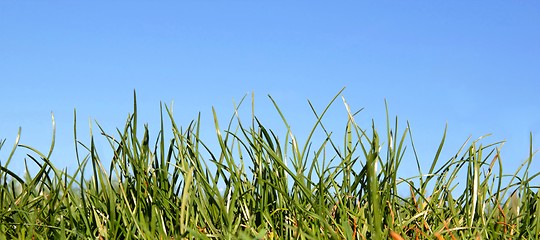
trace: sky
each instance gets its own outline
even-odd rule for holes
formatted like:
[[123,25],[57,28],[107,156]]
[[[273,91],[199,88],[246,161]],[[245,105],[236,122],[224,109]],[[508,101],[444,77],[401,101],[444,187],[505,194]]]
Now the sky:
[[[0,1],[0,139],[6,139],[0,153],[0,160],[4,166],[21,126],[20,143],[48,152],[51,139],[51,112],[56,122],[56,145],[51,159],[58,167],[76,168],[73,138],[74,108],[77,112],[77,131],[81,141],[89,143],[89,123],[93,125],[94,134],[99,135],[95,121],[111,134],[122,127],[133,106],[133,91],[137,93],[139,121],[158,128],[161,103],[173,105],[175,120],[185,127],[200,113],[209,139],[216,135],[211,121],[213,106],[224,123],[234,110],[234,103],[254,93],[256,114],[269,126],[279,129],[282,124],[268,97],[272,96],[283,111],[294,133],[300,138],[306,135],[315,121],[307,100],[319,111],[344,87],[342,95],[353,109],[363,109],[355,119],[361,126],[369,127],[373,118],[380,132],[385,130],[385,100],[392,120],[396,115],[402,130],[409,121],[421,164],[429,168],[446,125],[448,129],[443,156],[447,159],[455,153],[467,138],[475,139],[492,133],[483,143],[506,141],[502,149],[505,172],[512,173],[529,154],[529,133],[540,136],[540,1],[348,1],[330,2],[296,1],[236,1]],[[343,132],[347,116],[342,100],[338,99],[324,120],[325,126],[336,132]],[[18,149],[9,167],[18,173],[24,171],[25,149]],[[417,172],[414,159],[408,154],[402,166],[404,172]],[[240,109],[249,116],[249,101]],[[534,161],[532,172],[540,172],[540,165]],[[533,149],[539,149],[538,141],[534,140]],[[107,150],[105,142],[98,146]]]

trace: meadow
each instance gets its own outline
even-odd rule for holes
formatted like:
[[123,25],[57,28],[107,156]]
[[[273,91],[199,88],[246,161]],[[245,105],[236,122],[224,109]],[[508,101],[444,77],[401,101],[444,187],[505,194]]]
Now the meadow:
[[[74,142],[78,167],[72,174],[54,165],[51,156],[54,146],[54,133],[50,149],[41,150],[15,142],[11,149],[0,140],[0,151],[8,151],[7,158],[0,163],[0,239],[394,239],[540,239],[540,193],[534,183],[539,174],[530,168],[535,153],[531,136],[528,156],[515,173],[504,173],[501,156],[501,142],[483,143],[482,139],[465,141],[450,159],[439,158],[445,142],[445,131],[428,169],[423,169],[416,152],[409,124],[398,129],[398,120],[391,120],[387,113],[386,125],[381,130],[377,125],[363,130],[355,120],[359,112],[351,111],[340,92],[319,112],[310,104],[315,119],[312,130],[305,139],[297,139],[277,103],[270,97],[276,111],[276,118],[280,118],[288,134],[280,135],[264,126],[253,112],[250,119],[241,119],[235,112],[225,122],[214,112],[215,140],[218,147],[211,147],[208,139],[202,139],[200,117],[185,126],[177,126],[170,108],[161,105],[161,124],[157,133],[151,133],[149,125],[140,126],[137,120],[137,102],[135,97],[133,111],[117,132],[107,133],[98,125],[88,143],[78,139],[76,113],[74,113]],[[324,124],[327,110],[341,99],[349,115],[343,119],[343,138],[335,139]],[[26,157],[26,163],[39,166],[34,174],[19,175],[10,169],[10,164],[25,162],[12,156],[22,149],[30,152]],[[416,163],[418,171],[414,177],[404,178],[396,174],[407,152],[417,157],[406,158],[407,164]],[[95,140],[103,137],[110,145],[109,149],[96,149]],[[113,157],[104,161],[102,151],[109,151]],[[314,139],[315,132],[324,133],[324,139]],[[399,189],[407,189],[408,194],[400,194]]]

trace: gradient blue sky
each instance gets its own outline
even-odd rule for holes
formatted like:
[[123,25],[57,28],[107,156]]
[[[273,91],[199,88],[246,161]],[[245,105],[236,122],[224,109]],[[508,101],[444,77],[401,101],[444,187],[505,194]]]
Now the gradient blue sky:
[[[77,108],[80,139],[88,142],[88,121],[96,119],[110,133],[123,126],[128,113],[132,111],[132,90],[137,91],[141,121],[157,127],[160,101],[169,104],[174,101],[175,118],[184,126],[200,112],[212,137],[211,106],[215,107],[220,115],[227,116],[233,111],[233,100],[238,101],[246,94],[255,92],[257,114],[270,126],[279,126],[279,120],[266,95],[271,94],[280,105],[297,135],[302,136],[315,121],[306,100],[310,99],[320,111],[342,87],[347,87],[343,95],[354,109],[365,108],[356,120],[368,128],[373,117],[384,130],[385,111],[384,100],[388,100],[391,116],[398,115],[403,129],[407,120],[411,123],[417,149],[426,168],[430,163],[447,122],[448,138],[444,157],[450,157],[469,136],[476,138],[489,133],[493,134],[485,143],[507,140],[503,150],[503,160],[509,172],[527,157],[530,131],[537,137],[540,132],[540,1],[342,1],[338,3],[305,1],[75,1],[0,1],[0,139],[7,139],[0,153],[0,160],[4,163],[15,140],[18,128],[22,127],[21,142],[47,152],[51,135],[50,113],[54,111],[57,127],[57,146],[52,159],[61,166],[74,167],[73,138],[73,109]],[[340,99],[324,122],[334,131],[341,132],[346,122],[346,113]],[[22,171],[23,152],[20,148],[18,158],[11,163],[11,168]],[[403,170],[416,172],[413,158],[408,155]],[[242,108],[249,114],[250,106]],[[532,170],[540,171],[537,163]]]

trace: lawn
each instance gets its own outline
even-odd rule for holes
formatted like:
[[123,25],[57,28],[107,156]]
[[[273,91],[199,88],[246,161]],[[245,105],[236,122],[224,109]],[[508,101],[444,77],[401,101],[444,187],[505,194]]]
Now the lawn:
[[[409,125],[399,128],[397,119],[393,122],[388,116],[386,126],[381,130],[373,123],[371,128],[363,129],[355,120],[359,112],[351,111],[340,91],[321,112],[310,104],[316,120],[306,139],[297,139],[277,103],[270,99],[287,132],[283,136],[264,126],[254,113],[246,120],[234,114],[224,122],[214,113],[216,147],[211,147],[210,139],[202,139],[200,117],[185,126],[177,126],[169,106],[161,105],[161,123],[158,132],[150,134],[150,126],[138,124],[136,98],[133,111],[118,132],[107,133],[98,125],[89,143],[78,139],[76,112],[74,119],[74,139],[78,169],[70,174],[54,165],[51,156],[54,145],[54,134],[51,148],[43,151],[16,142],[11,149],[0,140],[0,151],[8,151],[8,157],[0,165],[0,239],[266,239],[540,239],[540,192],[532,183],[540,174],[530,169],[534,154],[531,135],[528,157],[513,174],[504,172],[500,154],[502,142],[484,143],[482,139],[466,141],[449,160],[440,158],[446,134],[441,132],[440,144],[428,170],[421,168]],[[327,109],[342,100],[349,116],[343,119],[343,139],[335,139],[324,124]],[[10,169],[10,164],[25,162],[12,156],[22,148],[32,152],[26,156],[27,163],[36,165],[38,170],[33,175],[18,175]],[[405,161],[418,165],[416,176],[409,178],[400,177],[397,170],[405,159],[405,152],[417,156]],[[103,137],[111,146],[107,149],[97,149],[94,141]],[[314,139],[314,132],[324,132],[324,139]],[[114,158],[105,160],[100,158],[107,150]],[[408,194],[400,194],[399,189],[406,189]]]

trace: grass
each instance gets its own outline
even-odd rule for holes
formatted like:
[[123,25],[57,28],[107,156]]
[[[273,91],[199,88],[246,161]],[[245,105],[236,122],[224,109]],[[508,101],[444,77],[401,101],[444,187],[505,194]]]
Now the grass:
[[[50,149],[45,153],[16,141],[5,163],[0,164],[0,239],[223,239],[486,239],[540,239],[540,194],[532,182],[540,174],[529,169],[534,155],[531,135],[529,156],[514,174],[503,174],[500,142],[484,145],[481,140],[468,141],[449,159],[439,159],[445,140],[446,130],[428,172],[420,167],[409,125],[400,131],[397,119],[393,123],[388,116],[386,129],[380,133],[373,123],[371,129],[362,129],[355,121],[356,115],[342,99],[349,115],[344,121],[345,131],[341,140],[335,140],[323,121],[326,111],[340,97],[340,91],[321,112],[309,103],[316,120],[308,137],[302,140],[296,138],[277,104],[270,98],[287,131],[283,137],[262,125],[254,113],[248,123],[242,121],[236,111],[223,128],[214,111],[214,122],[218,147],[212,148],[201,136],[200,116],[185,128],[177,125],[169,108],[162,105],[161,124],[156,138],[151,140],[148,125],[138,129],[136,103],[124,126],[115,133],[107,133],[97,124],[101,136],[91,136],[90,141],[85,143],[78,139],[76,112],[74,119],[74,138],[78,169],[71,174],[54,166],[51,157],[54,146],[54,134]],[[20,176],[9,169],[15,153],[20,147],[30,151],[26,159],[39,166],[36,174]],[[418,176],[404,179],[396,174],[403,161],[415,161],[404,157],[406,151],[412,151],[418,166]],[[94,141],[98,137],[108,141],[114,159],[103,161]],[[318,130],[326,135],[320,144],[314,145],[314,135]],[[409,189],[410,194],[399,194],[398,189]],[[5,151],[5,140],[0,142],[0,150]],[[459,182],[464,190],[455,189]],[[165,133],[172,135],[171,139],[165,139]]]

